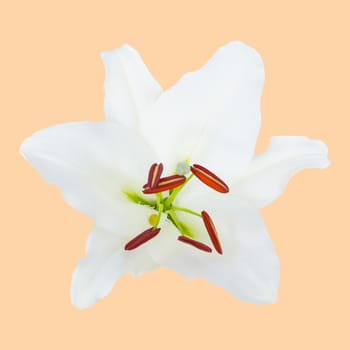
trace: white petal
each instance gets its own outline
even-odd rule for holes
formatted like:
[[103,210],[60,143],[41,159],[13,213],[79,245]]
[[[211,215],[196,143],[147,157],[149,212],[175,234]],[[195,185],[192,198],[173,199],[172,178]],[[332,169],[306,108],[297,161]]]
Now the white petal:
[[153,260],[147,252],[147,242],[137,249],[130,251],[124,251],[125,244],[149,227],[149,217],[157,212],[149,207],[132,204],[126,211],[116,213],[118,224],[118,228],[112,232],[97,228],[91,232],[86,243],[86,252],[87,256],[100,255],[108,255],[114,251],[116,251],[118,247],[121,247],[123,251],[121,253],[124,257],[124,263],[125,271],[135,276],[139,276],[157,266]]
[[[218,285],[229,291],[238,298],[246,302],[258,304],[272,303],[276,302],[279,284],[280,267],[278,258],[271,240],[261,217],[256,209],[245,209],[233,208],[230,216],[232,240],[230,261],[219,263],[216,267],[214,264],[208,267],[208,274],[207,279],[213,283]],[[220,229],[220,222],[218,225]]]
[[[232,205],[232,195],[223,196],[215,199],[215,195],[210,195],[206,198],[202,196],[190,195],[183,198],[182,205],[187,203],[187,207],[199,212],[204,209],[210,214],[217,229],[223,250],[223,255],[217,254],[213,248],[213,253],[206,253],[177,241],[178,232],[173,228],[172,224],[168,222],[165,230],[158,240],[154,240],[148,247],[150,253],[155,261],[189,278],[204,278],[228,291],[240,299],[250,303],[272,303],[276,300],[279,282],[279,262],[272,243],[257,209],[239,208]],[[204,225],[196,224],[193,217],[191,226],[199,230],[198,239],[203,241]],[[191,220],[189,216],[187,223]]]
[[204,254],[209,260],[212,260],[213,256],[207,253],[200,251],[193,247],[178,241],[177,239],[180,234],[179,232],[167,218],[160,224],[161,231],[157,237],[158,238],[151,240],[146,248],[153,259],[160,265],[162,265],[179,273],[188,278],[199,278],[203,276],[205,266],[202,262],[203,256]]
[[105,66],[106,76],[104,87],[105,91],[105,115],[108,120],[117,121],[131,128],[135,128],[141,115],[147,111],[161,93],[162,89],[152,76],[143,62],[138,52],[126,44],[118,49],[102,53],[102,58]]
[[262,154],[255,156],[242,180],[233,185],[233,190],[238,201],[245,205],[256,207],[262,207],[269,204],[283,192],[287,183],[294,173],[305,168],[326,168],[329,164],[327,157],[328,150],[326,145],[322,142],[317,140],[312,140],[305,137],[297,136],[277,136],[271,138],[270,143],[267,150]]
[[219,49],[214,55],[201,69],[187,74],[174,86],[160,96],[154,105],[147,119],[142,120],[144,133],[150,142],[160,153],[162,159],[172,160],[171,170],[175,170],[176,162],[187,160],[193,163],[200,163],[222,176],[225,181],[232,180],[238,176],[248,164],[253,155],[256,139],[260,125],[260,97],[264,80],[264,68],[260,57],[255,50],[239,42],[233,42]]
[[82,122],[65,124],[51,127],[36,133],[24,141],[21,147],[21,154],[42,174],[46,181],[59,187],[66,201],[74,208],[88,215],[101,226],[112,230],[118,226],[118,219],[115,213],[127,213],[130,207],[136,206],[128,201],[123,193],[123,190],[140,190],[147,177],[148,169],[156,157],[139,136],[119,124],[106,122],[98,123]]
[[109,255],[94,255],[79,261],[73,275],[71,287],[71,301],[74,306],[80,309],[84,309],[93,305],[101,298],[106,296],[112,289],[115,283],[124,272],[124,259],[120,248]]
[[146,228],[148,226],[146,213],[141,211],[148,210],[139,206],[135,206],[135,217],[130,220],[122,216],[118,215],[119,227],[117,231],[113,232],[107,231],[97,226],[92,230],[87,241],[86,248],[86,257],[79,261],[73,275],[71,287],[71,296],[72,304],[81,309],[89,307],[96,303],[99,299],[105,296],[109,293],[120,276],[127,272],[137,276],[154,269],[158,266],[150,256],[146,248],[147,244],[132,251],[125,251],[124,247],[127,242]]

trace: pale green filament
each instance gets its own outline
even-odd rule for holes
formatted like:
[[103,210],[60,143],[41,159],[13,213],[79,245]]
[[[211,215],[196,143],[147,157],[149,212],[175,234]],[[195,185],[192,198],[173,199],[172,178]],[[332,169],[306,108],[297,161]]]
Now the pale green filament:
[[202,217],[202,215],[196,212],[189,209],[180,207],[172,206],[172,209],[175,211],[180,211],[185,212],[189,214],[194,215],[198,217]]

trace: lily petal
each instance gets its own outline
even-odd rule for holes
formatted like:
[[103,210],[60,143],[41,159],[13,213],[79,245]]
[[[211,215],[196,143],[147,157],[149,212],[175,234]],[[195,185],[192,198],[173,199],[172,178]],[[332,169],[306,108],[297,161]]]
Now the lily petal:
[[276,136],[271,138],[270,143],[266,151],[262,154],[255,156],[243,178],[233,185],[235,195],[238,201],[249,206],[261,208],[269,204],[279,196],[284,190],[287,183],[294,173],[302,169],[309,168],[325,168],[330,164],[327,156],[328,150],[326,145],[322,142],[318,140],[313,140],[300,136]]
[[126,272],[129,272],[138,276],[145,272],[152,270],[158,266],[150,257],[145,250],[141,250],[131,253],[124,251],[123,246],[125,243],[125,236],[107,231],[99,227],[95,226],[91,232],[87,243],[86,250],[87,256],[78,262],[77,266],[73,274],[71,286],[71,300],[73,305],[80,309],[84,309],[93,305],[101,298],[105,296],[109,293],[120,276]]
[[153,77],[143,62],[138,52],[128,45],[124,45],[118,49],[102,53],[102,57],[105,67],[106,75],[104,87],[105,93],[105,103],[104,101],[106,120],[117,121],[129,127],[134,128],[136,127],[139,119],[150,107],[161,93],[162,89],[158,83]]
[[[182,205],[185,201],[192,209],[199,211],[202,207],[210,212],[216,227],[222,246],[223,254],[208,254],[192,247],[184,245],[176,241],[177,232],[173,229],[172,224],[166,222],[162,224],[163,234],[148,246],[148,251],[156,262],[169,268],[188,278],[203,278],[225,289],[240,299],[246,302],[259,304],[268,303],[274,303],[277,297],[280,267],[278,258],[268,233],[257,209],[237,207],[233,205],[233,194],[230,193],[223,198],[215,199],[215,195],[199,195],[195,194],[184,196]],[[200,218],[188,215],[186,220],[184,215],[180,218],[199,235],[194,237],[203,243],[211,245],[206,238],[207,234]]]
[[152,145],[160,152],[161,158],[173,161],[170,168],[175,170],[177,162],[188,160],[192,163],[198,163],[213,171],[218,171],[223,180],[233,180],[240,175],[252,159],[257,136],[260,126],[260,97],[264,80],[264,69],[262,61],[258,53],[253,49],[240,42],[233,42],[220,48],[208,62],[200,69],[194,72],[186,74],[177,84],[162,94],[155,103],[146,120],[142,120],[144,134]]
[[[146,207],[133,205],[132,218],[129,213],[116,213],[118,220],[118,227],[113,231],[106,230],[96,225],[89,234],[86,244],[86,257],[78,262],[76,269],[73,275],[71,287],[71,295],[72,303],[78,308],[83,309],[93,305],[101,298],[107,295],[121,275],[128,272],[135,276],[139,276],[148,271],[152,270],[158,266],[145,250],[135,250],[135,252],[125,252],[124,245],[128,241],[148,223],[147,217],[155,211]],[[138,221],[133,218],[138,216]]]
[[121,253],[121,248],[108,256],[96,255],[80,260],[73,274],[71,286],[71,301],[73,305],[79,309],[84,309],[93,305],[101,298],[105,297],[112,289],[115,283],[124,272],[125,271],[123,257]]
[[[66,201],[74,208],[88,215],[102,227],[112,230],[119,225],[116,213],[126,214],[134,209],[135,205],[127,200],[123,194],[123,190],[142,188],[149,167],[156,158],[154,154],[142,140],[140,136],[135,134],[130,130],[116,123],[103,122],[99,123],[89,122],[82,122],[58,125],[38,132],[25,140],[21,146],[21,153],[42,175],[46,181],[59,187]],[[139,170],[144,169],[145,173]]]

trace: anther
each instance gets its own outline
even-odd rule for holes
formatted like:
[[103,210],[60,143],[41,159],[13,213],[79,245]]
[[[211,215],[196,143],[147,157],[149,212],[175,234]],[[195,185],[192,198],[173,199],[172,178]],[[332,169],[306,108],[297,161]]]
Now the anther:
[[213,173],[201,165],[195,164],[191,166],[191,172],[201,181],[208,186],[217,191],[221,193],[225,193],[229,192],[229,188],[226,183]]
[[150,228],[141,233],[134,238],[125,245],[124,249],[129,251],[134,249],[145,243],[156,236],[160,232],[160,228],[156,228],[152,227],[153,228]]
[[181,175],[173,175],[171,176],[165,177],[160,179],[156,187],[152,188],[148,185],[144,186],[143,193],[146,194],[150,194],[162,192],[168,190],[173,189],[180,186],[186,181],[186,177]]
[[157,186],[159,182],[161,175],[163,171],[163,165],[162,163],[156,164],[158,163],[154,163],[150,168],[148,175],[148,182],[145,186],[147,185],[148,187],[153,188]]
[[203,221],[208,233],[211,240],[213,244],[216,251],[220,254],[224,253],[223,252],[222,249],[218,236],[217,231],[213,222],[211,218],[207,212],[206,211],[202,211],[201,213]]
[[205,244],[192,239],[185,236],[179,236],[178,239],[180,241],[187,244],[191,245],[196,248],[203,251],[208,252],[212,252],[212,249],[208,246]]

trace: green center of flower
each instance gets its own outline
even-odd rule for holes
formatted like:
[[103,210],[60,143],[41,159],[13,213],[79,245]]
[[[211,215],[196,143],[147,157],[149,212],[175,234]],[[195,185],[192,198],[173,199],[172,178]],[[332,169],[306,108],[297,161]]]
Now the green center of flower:
[[149,220],[151,227],[140,234],[130,241],[125,246],[125,250],[132,250],[145,243],[156,236],[160,231],[159,225],[162,215],[166,215],[167,219],[176,227],[180,234],[177,240],[191,245],[203,251],[209,252],[213,251],[210,247],[194,239],[194,236],[189,227],[179,220],[176,212],[183,212],[201,218],[203,222],[215,249],[220,254],[222,254],[222,249],[218,237],[217,232],[212,220],[206,210],[199,213],[187,208],[175,206],[174,201],[179,194],[193,177],[197,177],[200,181],[218,192],[223,193],[229,192],[228,186],[216,175],[201,165],[196,164],[189,166],[187,162],[182,162],[177,165],[176,174],[162,178],[163,168],[163,163],[154,163],[150,168],[148,175],[148,181],[143,187],[142,193],[153,196],[149,199],[144,197],[136,193],[128,191],[124,192],[128,199],[136,204],[149,206],[159,213],[150,215]]

